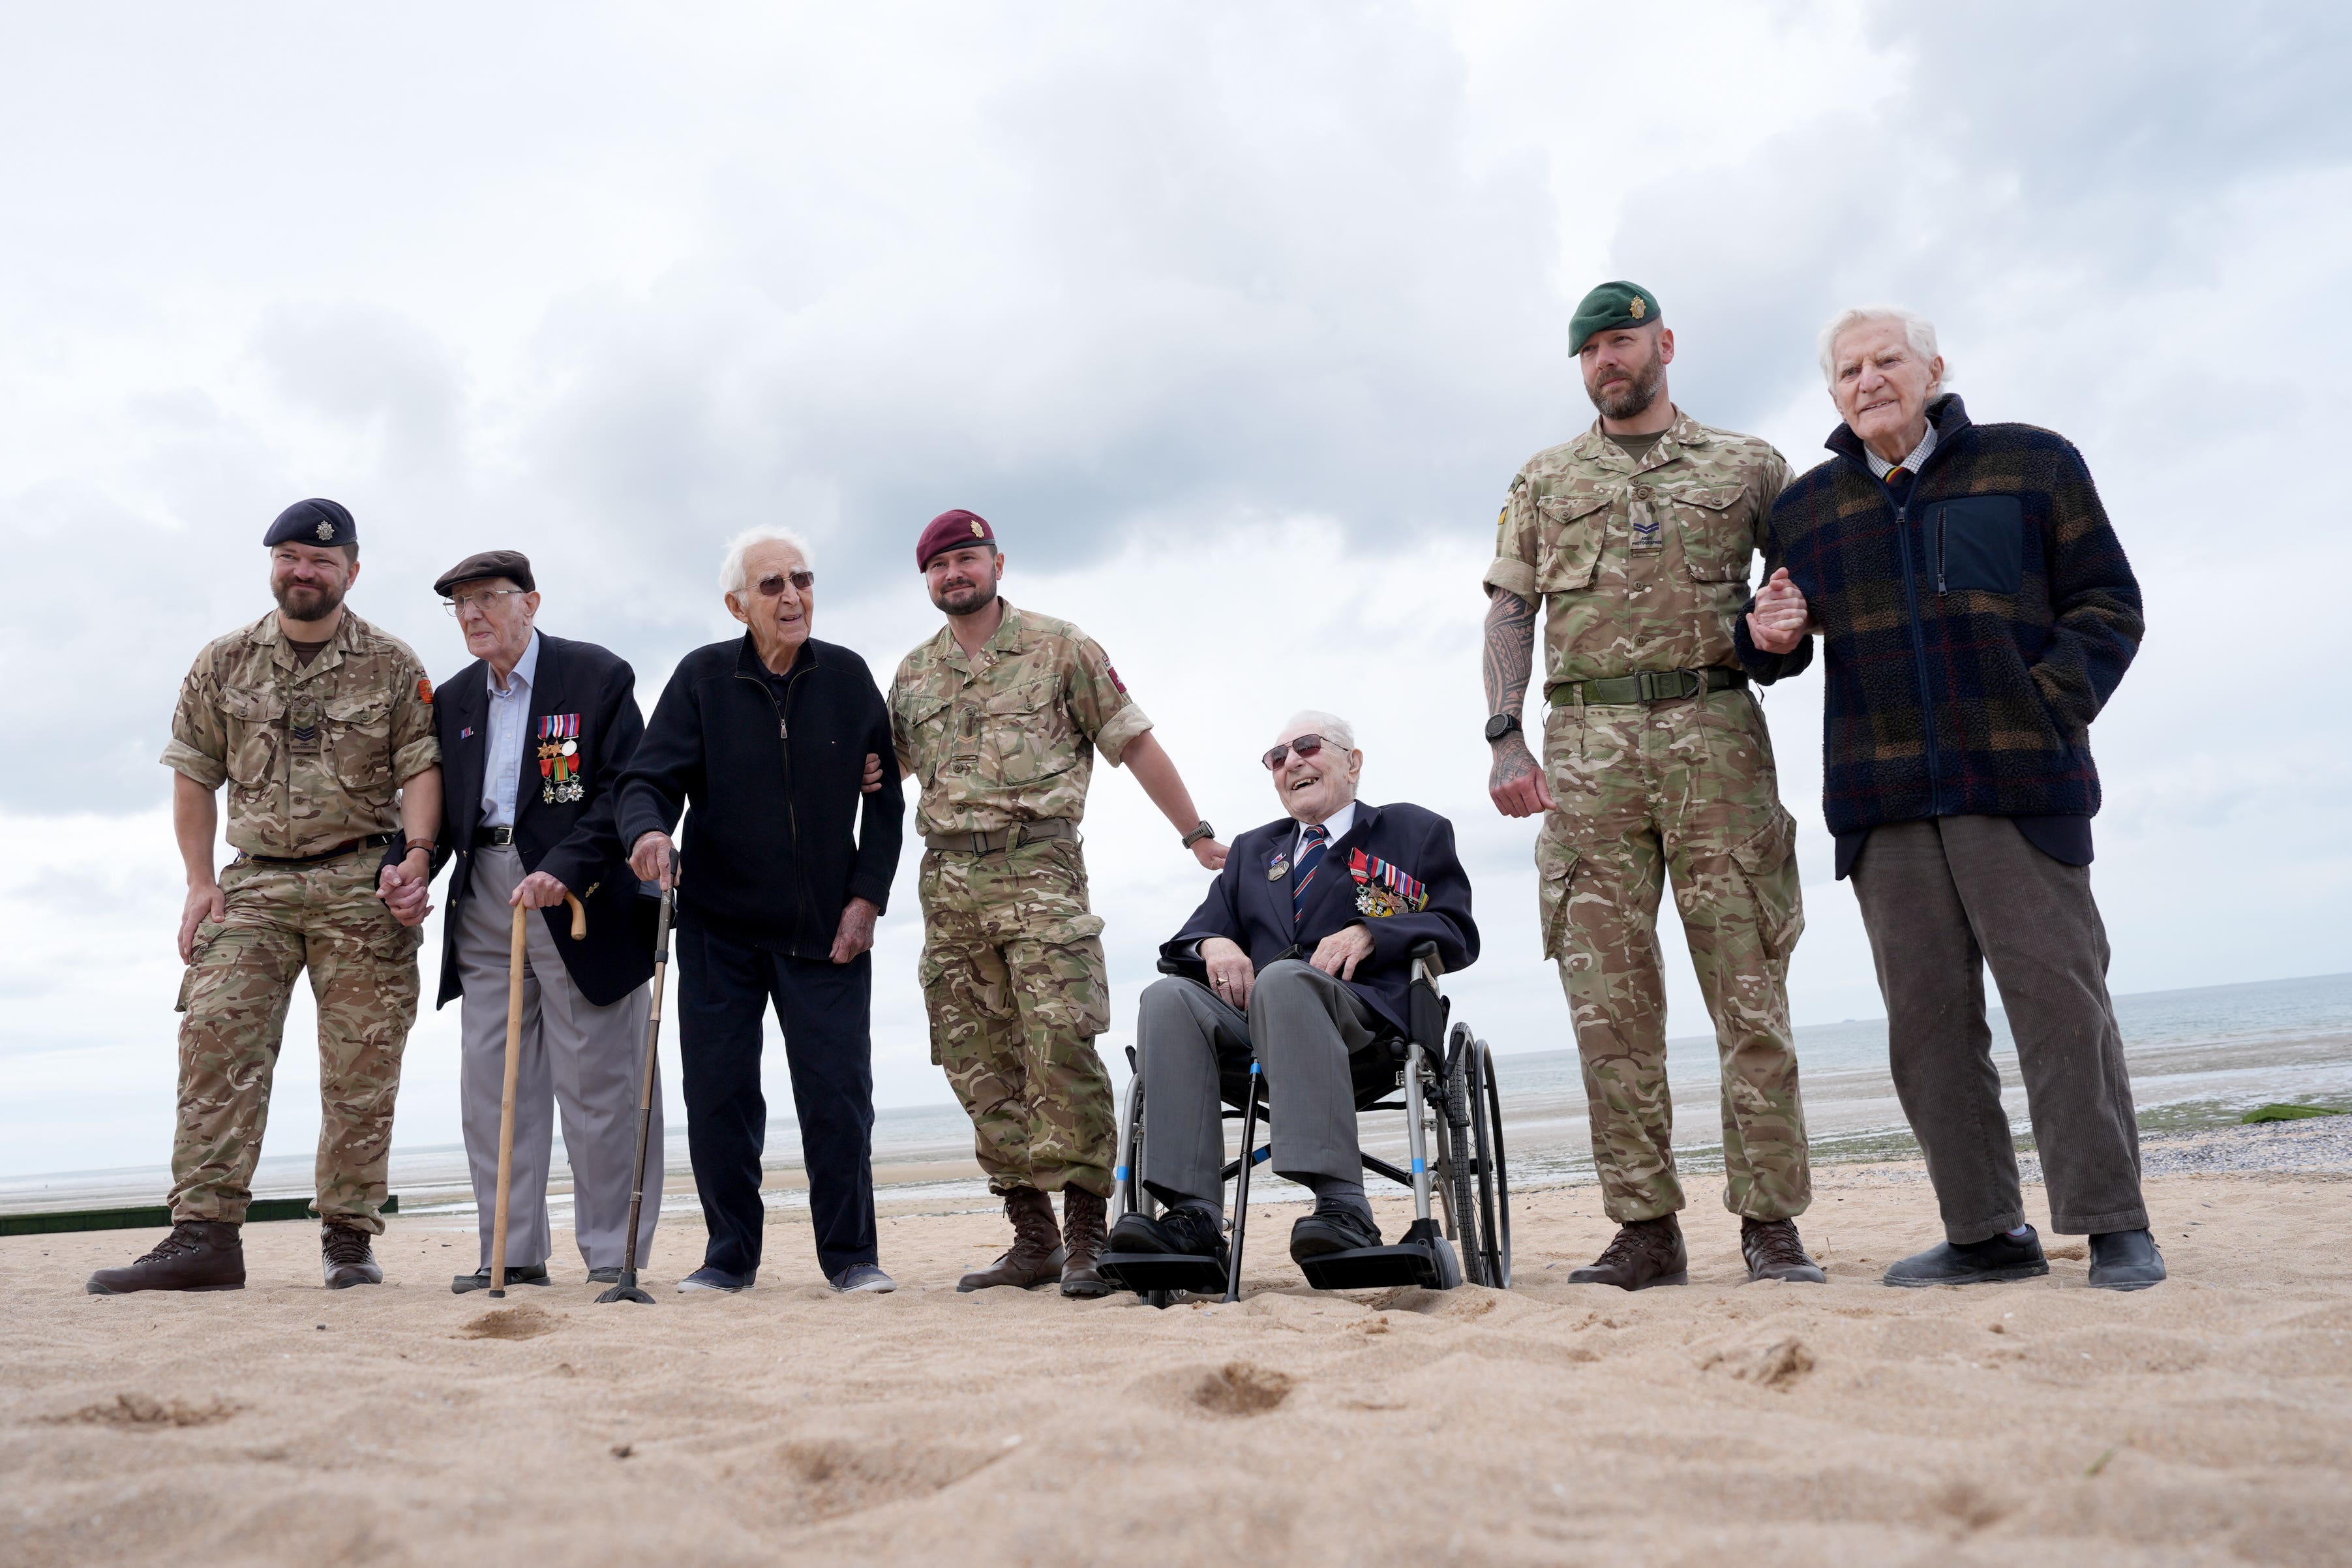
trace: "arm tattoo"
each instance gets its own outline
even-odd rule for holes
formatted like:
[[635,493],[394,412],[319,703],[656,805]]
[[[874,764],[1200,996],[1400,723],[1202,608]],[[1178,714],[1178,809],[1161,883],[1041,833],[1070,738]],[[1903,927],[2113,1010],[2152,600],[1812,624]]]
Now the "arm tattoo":
[[1489,713],[1521,713],[1531,672],[1537,613],[1535,605],[1507,591],[1497,590],[1492,595],[1485,628],[1482,670]]

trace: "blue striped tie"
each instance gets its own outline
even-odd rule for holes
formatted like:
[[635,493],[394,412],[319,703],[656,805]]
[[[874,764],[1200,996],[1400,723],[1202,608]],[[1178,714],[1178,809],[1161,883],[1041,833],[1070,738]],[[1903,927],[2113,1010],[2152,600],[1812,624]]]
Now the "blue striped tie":
[[1294,926],[1302,923],[1307,893],[1328,847],[1328,832],[1325,826],[1318,824],[1306,827],[1294,872],[1293,884]]

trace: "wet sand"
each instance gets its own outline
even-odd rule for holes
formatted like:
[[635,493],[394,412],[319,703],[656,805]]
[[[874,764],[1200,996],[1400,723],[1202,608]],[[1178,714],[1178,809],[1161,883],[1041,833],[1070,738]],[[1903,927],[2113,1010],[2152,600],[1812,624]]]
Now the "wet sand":
[[[834,1298],[809,1264],[804,1212],[778,1211],[760,1289],[742,1297],[680,1297],[662,1288],[699,1257],[699,1228],[667,1220],[652,1274],[659,1305],[597,1307],[575,1261],[502,1306],[445,1288],[473,1254],[471,1232],[427,1218],[396,1220],[379,1249],[390,1283],[331,1294],[318,1288],[315,1231],[299,1223],[252,1226],[246,1292],[92,1299],[79,1282],[145,1245],[140,1232],[0,1238],[10,1309],[0,1340],[0,1563],[456,1563],[540,1555],[625,1563],[1152,1562],[1249,1558],[1286,1563],[2345,1563],[2352,1552],[2352,1184],[2333,1155],[2317,1169],[2152,1174],[2148,1186],[2172,1281],[2134,1296],[2087,1290],[2081,1239],[2054,1239],[2052,1278],[2018,1285],[1906,1293],[1875,1283],[1885,1263],[1933,1239],[1932,1200],[1916,1166],[1822,1167],[1805,1232],[1832,1273],[1828,1287],[1743,1286],[1734,1220],[1706,1201],[1688,1213],[1694,1284],[1634,1295],[1557,1282],[1609,1233],[1590,1186],[1520,1194],[1515,1289],[1316,1295],[1303,1289],[1281,1246],[1295,1207],[1263,1209],[1241,1303],[1152,1310],[1126,1296],[1089,1304],[1004,1290],[959,1298],[953,1279],[1003,1246],[994,1214],[895,1212],[883,1220],[884,1261],[903,1284],[892,1297]],[[2343,1141],[2336,1123],[2250,1129],[2235,1148]]]

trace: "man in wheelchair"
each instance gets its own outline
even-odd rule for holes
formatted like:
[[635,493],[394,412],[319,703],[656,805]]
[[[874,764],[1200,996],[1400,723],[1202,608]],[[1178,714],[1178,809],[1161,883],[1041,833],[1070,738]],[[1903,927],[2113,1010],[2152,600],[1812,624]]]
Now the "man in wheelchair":
[[1162,952],[1192,971],[1160,980],[1143,993],[1137,1035],[1144,1128],[1140,1177],[1164,1212],[1128,1212],[1110,1234],[1108,1251],[1212,1258],[1224,1267],[1223,1101],[1243,1102],[1254,1054],[1266,1079],[1275,1172],[1314,1191],[1316,1208],[1292,1228],[1294,1261],[1382,1244],[1365,1192],[1357,1127],[1359,1090],[1392,1084],[1396,1068],[1387,1044],[1407,1031],[1412,948],[1433,940],[1445,972],[1468,966],[1479,952],[1468,884],[1447,819],[1414,805],[1368,805],[1355,799],[1363,757],[1345,720],[1308,710],[1293,717],[1263,759],[1286,816],[1239,836],[1211,893]]

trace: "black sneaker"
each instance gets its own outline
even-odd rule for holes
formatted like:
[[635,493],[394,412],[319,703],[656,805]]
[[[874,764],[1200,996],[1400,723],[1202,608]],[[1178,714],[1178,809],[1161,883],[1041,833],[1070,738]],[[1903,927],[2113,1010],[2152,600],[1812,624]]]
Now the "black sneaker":
[[1289,1249],[1295,1263],[1337,1252],[1382,1246],[1382,1238],[1369,1212],[1336,1200],[1318,1200],[1314,1212],[1294,1223]]
[[327,1221],[321,1225],[322,1277],[325,1287],[331,1289],[383,1283],[383,1270],[373,1256],[371,1233]]
[[246,1279],[239,1226],[223,1222],[182,1220],[153,1247],[130,1266],[96,1271],[85,1283],[88,1293],[109,1295],[147,1290],[216,1291],[244,1289]]
[[1213,1258],[1222,1268],[1227,1262],[1227,1247],[1219,1215],[1204,1207],[1185,1205],[1171,1208],[1155,1216],[1130,1210],[1111,1228],[1105,1249],[1109,1254],[1136,1253]]
[[2049,1269],[2035,1231],[2030,1226],[2021,1238],[2001,1233],[1982,1241],[1964,1245],[1947,1242],[1895,1263],[1885,1271],[1882,1282],[1887,1286],[1909,1288],[2011,1281],[2047,1275]]

